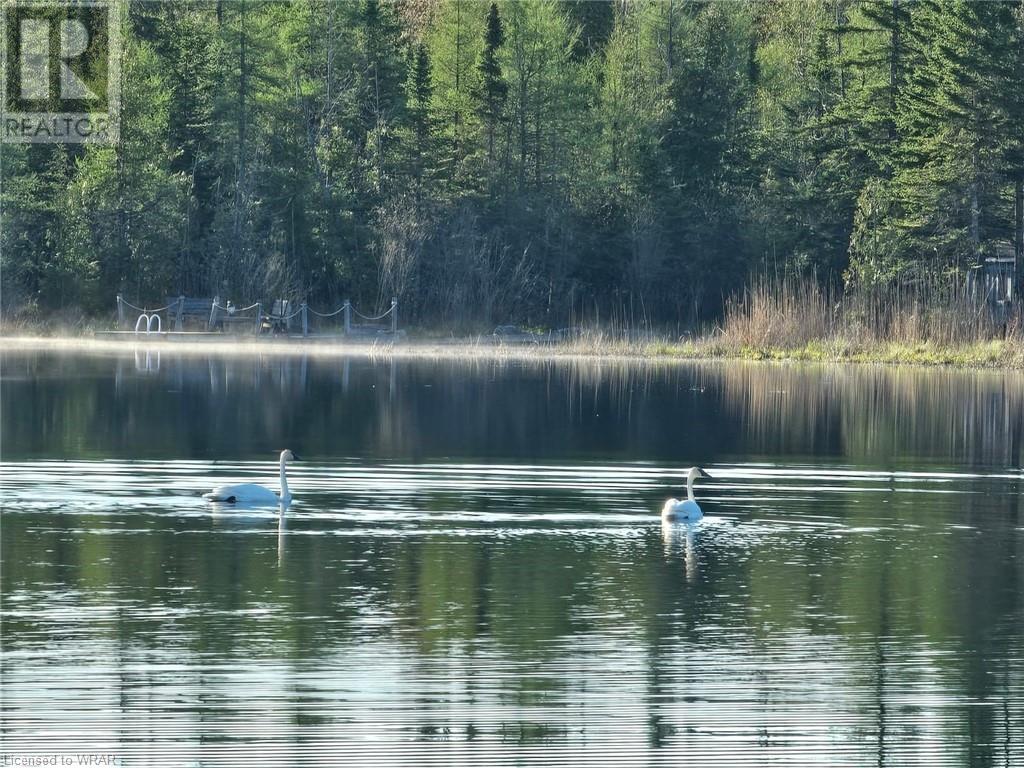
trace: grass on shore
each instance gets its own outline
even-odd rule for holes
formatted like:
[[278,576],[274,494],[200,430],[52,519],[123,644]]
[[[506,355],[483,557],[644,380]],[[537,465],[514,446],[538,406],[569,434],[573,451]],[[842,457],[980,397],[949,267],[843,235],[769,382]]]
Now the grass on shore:
[[[857,347],[811,340],[801,347],[737,346],[722,342],[720,336],[709,336],[690,341],[674,341],[649,337],[643,340],[625,339],[602,332],[584,333],[575,340],[555,344],[497,344],[483,336],[441,341],[410,337],[397,344],[377,341],[342,342],[313,338],[297,345],[293,339],[262,339],[226,336],[221,340],[186,343],[157,341],[165,350],[185,354],[296,354],[419,357],[445,358],[450,357],[519,359],[566,358],[673,360],[735,359],[757,361],[786,361],[828,363],[872,363],[984,368],[1024,369],[1024,345],[1015,340],[999,340],[945,347],[932,343],[908,344],[893,342]],[[0,336],[0,348],[37,348],[117,351],[133,345],[155,343],[143,336],[136,341],[87,339],[80,333],[74,334],[31,335],[26,333]]]
[[1019,308],[1004,323],[996,325],[988,308],[963,292],[933,285],[854,292],[839,297],[813,280],[785,280],[774,282],[762,281],[728,302],[722,328],[692,342],[673,345],[655,345],[655,353],[683,357],[726,357],[762,360],[790,360],[824,362],[873,362],[877,363],[1024,368],[1024,326]]
[[[261,340],[248,345],[244,336],[195,345],[209,351],[255,349],[286,352],[315,349],[319,353],[362,353],[411,356],[587,357],[665,359],[731,359],[785,361],[875,363],[1024,369],[1024,325],[1019,308],[1004,326],[995,326],[987,309],[961,294],[933,287],[847,294],[839,299],[812,279],[759,283],[727,303],[722,325],[705,334],[673,340],[657,333],[634,333],[623,330],[585,329],[565,341],[553,344],[504,344],[490,336],[435,338],[413,332],[399,345],[373,340],[340,344],[333,340],[315,340],[298,346],[288,340]],[[73,317],[73,322],[51,323],[44,327],[28,321],[3,322],[2,337],[30,344],[32,336],[44,345],[61,345],[61,339],[80,340],[108,327],[104,322]],[[124,342],[107,342],[116,347]]]
[[800,347],[744,346],[736,347],[719,343],[709,339],[695,342],[673,343],[651,343],[647,352],[652,356],[692,359],[724,358],[733,359],[780,361],[874,363],[895,364],[938,365],[960,367],[996,367],[1024,369],[1024,344],[1013,340],[993,340],[953,346],[942,346],[929,342],[910,344],[898,342],[884,342],[857,346],[836,342],[811,341]]

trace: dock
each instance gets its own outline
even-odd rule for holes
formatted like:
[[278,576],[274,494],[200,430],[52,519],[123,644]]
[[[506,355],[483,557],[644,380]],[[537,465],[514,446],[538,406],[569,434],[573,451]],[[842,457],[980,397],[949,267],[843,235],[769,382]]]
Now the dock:
[[[389,308],[377,316],[364,315],[354,308],[349,300],[333,311],[318,312],[303,301],[296,307],[294,301],[279,299],[268,305],[258,302],[238,308],[229,301],[222,306],[220,297],[206,298],[168,297],[164,306],[154,309],[132,304],[117,294],[117,321],[115,329],[94,332],[94,337],[103,340],[193,343],[248,340],[259,342],[316,342],[352,340],[361,342],[398,339],[405,335],[398,327],[398,300],[393,297]],[[264,307],[272,307],[268,313]]]
[[343,343],[348,342],[363,343],[377,341],[392,341],[404,338],[405,332],[401,330],[394,334],[389,331],[378,332],[373,334],[355,332],[347,334],[343,333],[323,334],[269,334],[235,333],[216,331],[168,331],[138,332],[126,330],[94,331],[94,339],[146,343],[156,342],[167,343],[203,343],[242,342],[262,344],[289,343],[302,343],[321,344],[327,342]]

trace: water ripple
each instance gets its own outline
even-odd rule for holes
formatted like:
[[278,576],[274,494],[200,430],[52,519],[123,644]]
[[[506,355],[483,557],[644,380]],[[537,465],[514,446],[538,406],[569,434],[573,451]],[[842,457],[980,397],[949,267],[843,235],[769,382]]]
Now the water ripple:
[[356,764],[643,764],[1011,765],[1024,761],[1024,619],[1019,603],[1020,474],[1012,471],[879,472],[843,467],[723,464],[708,468],[715,478],[697,486],[707,517],[696,525],[661,525],[657,508],[681,483],[679,469],[650,463],[505,464],[346,462],[300,464],[289,477],[297,500],[283,517],[275,510],[231,510],[206,504],[199,494],[226,479],[275,483],[273,468],[257,462],[49,461],[3,463],[4,565],[0,729],[4,755],[111,753],[124,765]]

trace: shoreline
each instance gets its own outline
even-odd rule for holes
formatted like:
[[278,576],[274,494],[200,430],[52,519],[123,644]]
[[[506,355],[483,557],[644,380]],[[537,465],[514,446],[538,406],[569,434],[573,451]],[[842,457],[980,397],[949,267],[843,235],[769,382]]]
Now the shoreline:
[[231,336],[186,340],[167,338],[135,337],[102,339],[87,335],[36,336],[26,335],[0,335],[0,351],[31,350],[116,352],[143,347],[185,355],[204,354],[229,355],[304,355],[376,358],[443,358],[541,360],[580,360],[650,362],[735,361],[826,364],[863,364],[1019,371],[1024,370],[1024,347],[1013,341],[994,340],[953,347],[927,343],[909,344],[893,342],[857,345],[831,340],[812,341],[799,348],[770,347],[734,347],[711,337],[675,343],[666,339],[627,340],[595,335],[558,343],[503,343],[486,336],[444,339],[404,338],[396,342],[376,340],[341,340],[337,338],[295,337],[280,339]]

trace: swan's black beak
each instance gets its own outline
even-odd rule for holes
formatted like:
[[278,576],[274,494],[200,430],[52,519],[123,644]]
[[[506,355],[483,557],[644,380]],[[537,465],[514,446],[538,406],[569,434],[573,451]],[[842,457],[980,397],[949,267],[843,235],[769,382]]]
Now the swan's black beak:
[[301,461],[302,459],[300,456],[293,451],[292,454],[292,459],[295,461]]
[[702,478],[713,479],[712,476],[702,469],[699,469],[699,473]]

